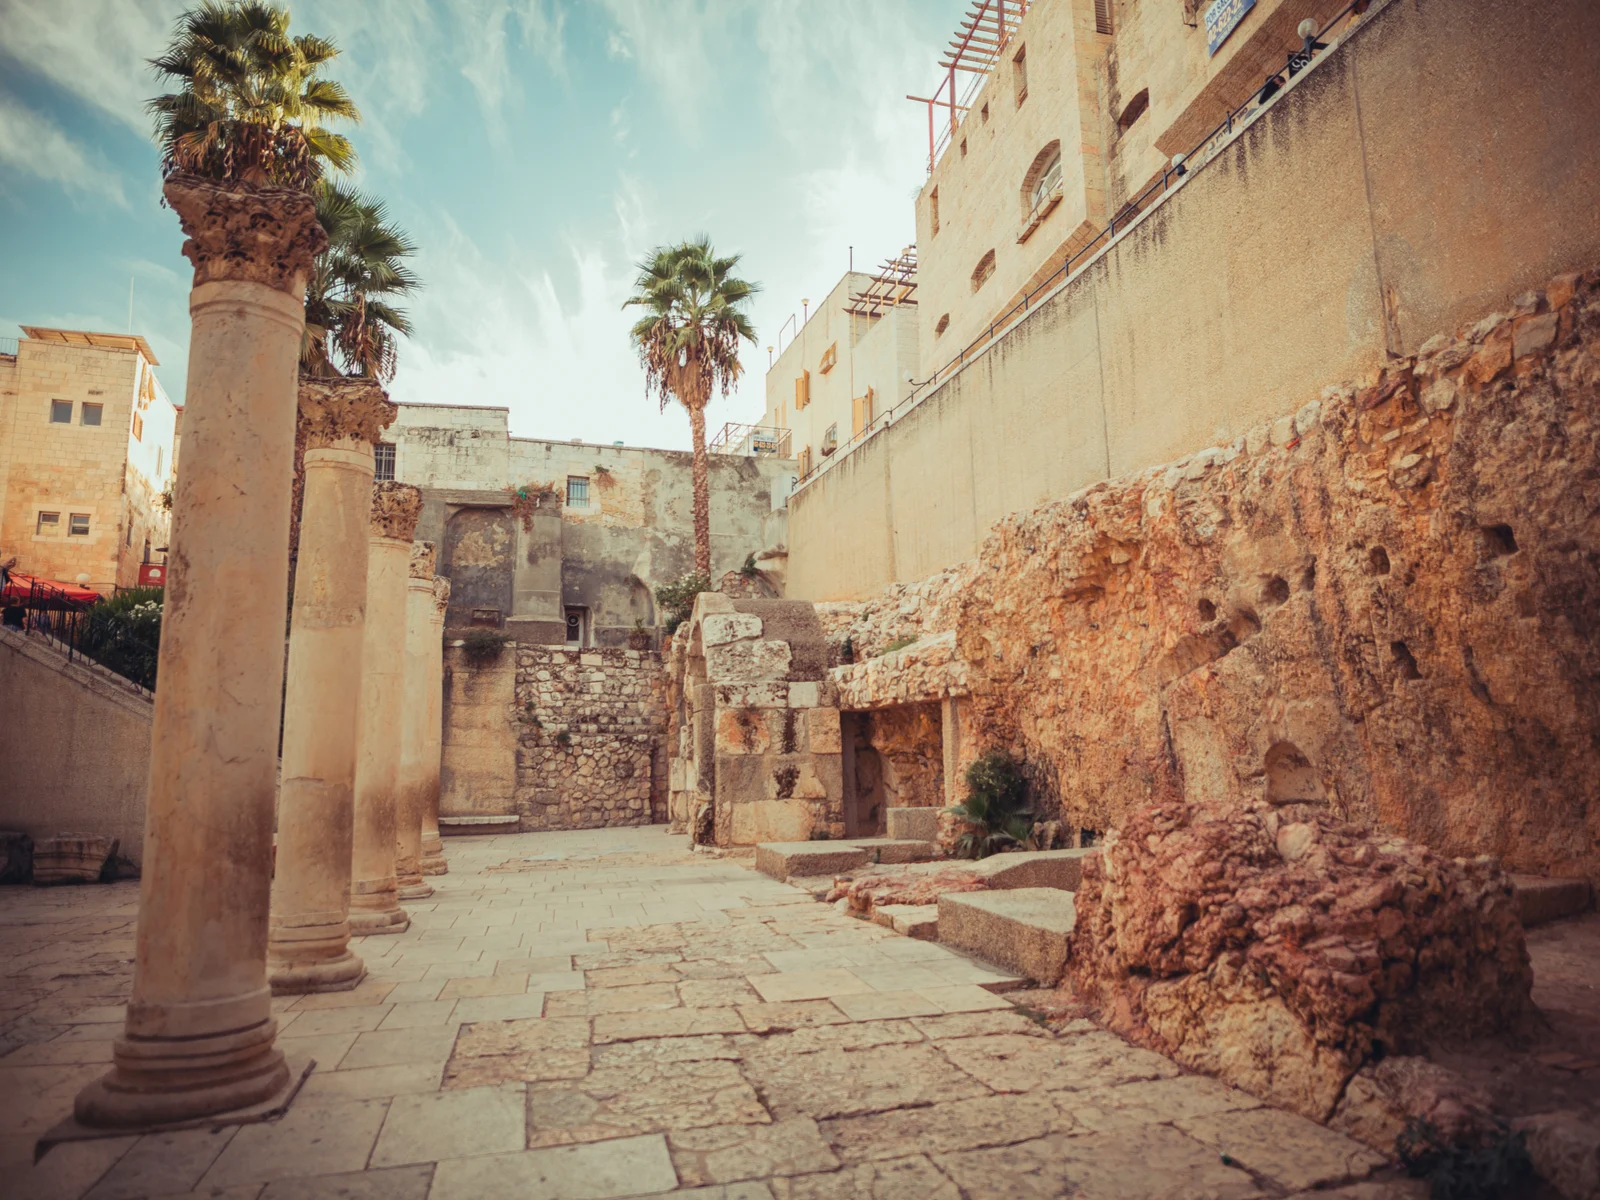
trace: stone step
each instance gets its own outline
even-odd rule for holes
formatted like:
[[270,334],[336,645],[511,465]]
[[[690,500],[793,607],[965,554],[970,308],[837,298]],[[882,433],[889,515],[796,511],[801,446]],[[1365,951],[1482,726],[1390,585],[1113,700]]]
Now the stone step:
[[938,904],[924,905],[886,905],[875,907],[872,911],[873,923],[891,928],[895,932],[904,936],[921,940],[938,940]]
[[1002,891],[949,893],[939,897],[937,934],[940,942],[976,955],[999,966],[1022,974],[1045,986],[1054,986],[1061,978],[1068,958],[1070,938],[1075,925],[1074,893],[1048,887],[1022,887]]
[[919,840],[936,843],[938,836],[938,821],[940,809],[933,807],[890,807],[886,812],[888,836],[893,839]]
[[515,814],[494,814],[490,815],[469,815],[439,816],[440,835],[449,836],[475,835],[516,832],[521,819]]
[[1593,905],[1593,891],[1588,881],[1581,879],[1561,879],[1524,875],[1511,875],[1518,914],[1524,927],[1528,928],[1589,911]]
[[933,841],[918,839],[872,838],[859,840],[852,843],[868,853],[870,862],[881,864],[901,864],[929,861],[937,857],[937,847]]
[[1025,851],[1001,853],[971,864],[971,871],[985,881],[992,890],[1003,890],[1030,888],[1050,888],[1075,892],[1081,881],[1083,858],[1098,851],[1092,848],[1045,851]]
[[761,843],[756,846],[755,865],[757,870],[781,881],[787,880],[792,876],[827,876],[865,866],[872,860],[867,851],[852,842],[824,841]]

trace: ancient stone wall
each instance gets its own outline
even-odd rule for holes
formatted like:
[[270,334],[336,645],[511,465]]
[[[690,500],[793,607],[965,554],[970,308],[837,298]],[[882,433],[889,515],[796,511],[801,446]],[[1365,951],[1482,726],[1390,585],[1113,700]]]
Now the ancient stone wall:
[[660,656],[654,652],[612,648],[581,651],[526,646],[516,649],[515,718],[517,733],[515,806],[522,831],[593,828],[663,822],[667,819],[664,738],[666,720],[664,675]]
[[[1600,275],[1564,276],[1469,326],[1434,337],[1358,386],[1335,386],[1294,414],[1177,462],[1104,483],[995,524],[978,557],[939,584],[938,596],[954,596],[954,661],[917,679],[896,662],[918,663],[916,644],[833,673],[845,709],[936,698],[954,668],[965,672],[969,695],[961,701],[963,748],[1002,746],[1025,760],[1041,795],[1071,828],[1110,829],[1150,801],[1313,803],[1338,818],[1404,835],[1447,855],[1497,854],[1513,870],[1600,878],[1600,642],[1594,625],[1600,602]],[[869,644],[883,632],[887,597],[833,632]]]

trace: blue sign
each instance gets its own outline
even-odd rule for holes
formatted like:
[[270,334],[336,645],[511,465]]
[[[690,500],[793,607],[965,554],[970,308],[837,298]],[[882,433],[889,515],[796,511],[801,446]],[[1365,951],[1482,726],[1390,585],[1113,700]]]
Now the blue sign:
[[1208,46],[1208,55],[1214,55],[1241,20],[1254,6],[1256,0],[1213,0],[1203,14]]

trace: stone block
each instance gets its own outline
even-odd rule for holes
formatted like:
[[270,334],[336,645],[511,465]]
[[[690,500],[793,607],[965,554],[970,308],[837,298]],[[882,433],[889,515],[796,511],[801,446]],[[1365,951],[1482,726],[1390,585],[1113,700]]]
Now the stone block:
[[788,799],[784,800],[758,800],[734,805],[729,812],[729,842],[735,845],[748,845],[766,842],[801,842],[808,845],[813,844],[805,841],[812,829],[812,817],[809,804],[801,800]]
[[1073,893],[1046,887],[1027,887],[998,892],[947,893],[938,900],[938,935],[940,942],[970,952],[1050,987],[1063,976],[1076,917]]
[[[813,708],[803,714],[807,733],[807,744],[810,751],[817,753],[838,754],[842,750],[840,714],[836,708]],[[791,694],[793,688],[803,686],[799,684],[790,684]]]
[[815,708],[819,703],[820,684],[816,682],[790,682],[788,686],[788,706],[795,708]]
[[916,839],[874,839],[858,842],[860,846],[871,854],[874,862],[881,864],[898,864],[930,861],[938,856],[937,845],[932,841]]
[[1593,904],[1593,893],[1587,879],[1555,879],[1535,876],[1513,875],[1511,879],[1514,886],[1517,914],[1524,928],[1530,927],[1589,911]]
[[872,908],[872,919],[874,923],[887,927],[904,936],[920,940],[938,940],[938,904],[925,905],[885,905]]
[[33,882],[37,885],[64,883],[91,883],[110,878],[114,871],[114,860],[119,844],[117,839],[96,835],[65,834],[39,840],[33,849]]
[[1092,848],[1006,853],[992,856],[972,865],[972,873],[984,880],[991,889],[1000,890],[1031,888],[1049,888],[1072,891],[1078,888],[1082,875],[1083,859],[1097,852]]
[[865,866],[870,862],[868,852],[853,843],[817,841],[812,842],[761,843],[756,846],[756,869],[778,880],[785,880],[792,876],[814,876],[829,875]]
[[718,684],[715,689],[717,707],[771,708],[785,708],[788,704],[788,683],[781,681],[765,681],[743,684]]
[[736,683],[783,679],[790,670],[790,646],[780,641],[743,641],[707,648],[707,674],[714,683]]
[[720,711],[717,715],[715,748],[718,754],[759,755],[765,754],[771,749],[772,739],[768,725],[759,710],[732,709]]
[[892,839],[927,841],[937,841],[940,809],[933,807],[891,807],[886,811],[888,836]]
[[721,613],[706,616],[701,625],[702,644],[707,649],[742,640],[760,638],[762,631],[762,622],[759,616],[741,613]]

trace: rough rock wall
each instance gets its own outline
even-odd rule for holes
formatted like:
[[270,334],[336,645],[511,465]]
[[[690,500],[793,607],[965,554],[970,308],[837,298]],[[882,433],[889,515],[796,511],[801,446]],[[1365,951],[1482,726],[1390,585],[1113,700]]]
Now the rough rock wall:
[[666,821],[665,730],[665,679],[660,657],[653,652],[610,648],[580,651],[523,646],[517,650],[516,719],[518,731],[516,805],[522,831],[648,824]]
[[860,723],[862,739],[876,754],[881,767],[884,798],[889,807],[925,807],[942,805],[944,801],[941,718],[938,704],[921,703],[877,710],[864,714]]
[[[995,524],[977,560],[925,583],[955,607],[956,653],[971,675],[962,739],[1013,750],[1069,825],[1105,830],[1150,801],[1314,800],[1339,817],[1399,833],[1447,854],[1497,854],[1514,870],[1600,878],[1600,321],[1599,275],[1561,277],[1469,328],[1438,336],[1364,386],[1333,387],[1294,414],[1176,463],[1105,483]],[[869,644],[907,599],[904,591],[856,610],[844,635]],[[837,669],[842,704],[855,707],[847,668]]]

